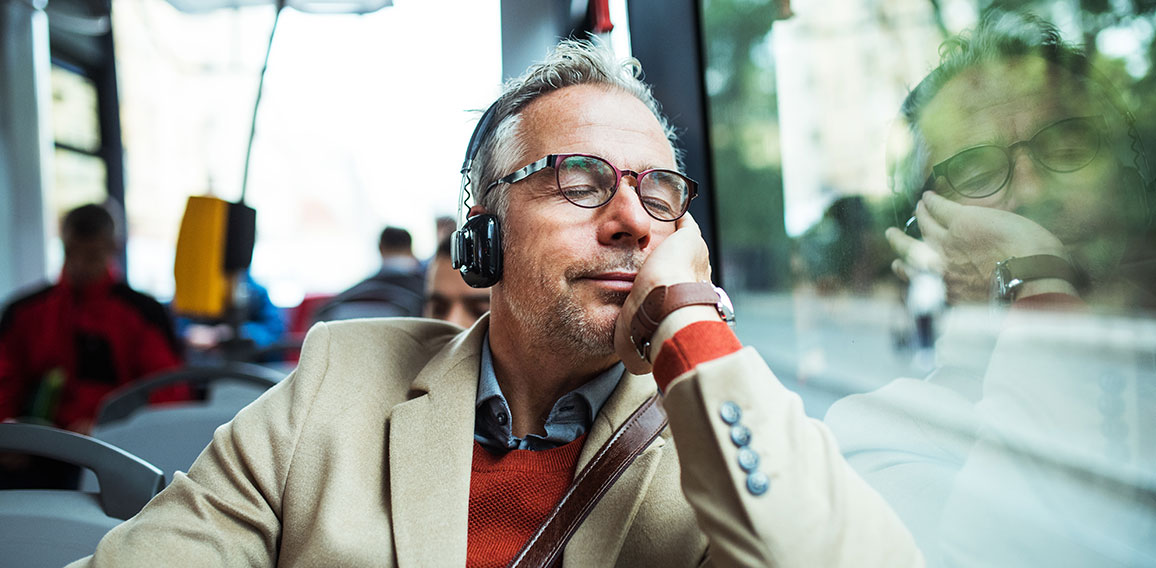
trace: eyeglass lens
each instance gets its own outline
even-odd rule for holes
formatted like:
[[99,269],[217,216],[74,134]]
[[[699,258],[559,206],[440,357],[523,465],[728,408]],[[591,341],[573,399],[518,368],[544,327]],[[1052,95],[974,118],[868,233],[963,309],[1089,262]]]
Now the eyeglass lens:
[[[558,184],[563,196],[575,205],[587,208],[594,208],[605,204],[612,198],[618,178],[614,167],[604,160],[591,156],[567,156],[555,165]],[[643,207],[655,219],[669,221],[679,218],[686,210],[690,197],[690,187],[686,179],[678,173],[665,170],[650,170],[640,177],[638,191]]]
[[[1059,122],[1040,131],[1026,144],[1033,159],[1049,170],[1060,173],[1069,173],[1084,168],[1094,160],[1099,150],[1099,131],[1094,118],[1075,118]],[[947,162],[945,174],[948,182],[954,190],[965,196],[982,197],[993,194],[1003,187],[1010,177],[1012,162],[1011,149],[999,146],[986,145],[961,152]]]

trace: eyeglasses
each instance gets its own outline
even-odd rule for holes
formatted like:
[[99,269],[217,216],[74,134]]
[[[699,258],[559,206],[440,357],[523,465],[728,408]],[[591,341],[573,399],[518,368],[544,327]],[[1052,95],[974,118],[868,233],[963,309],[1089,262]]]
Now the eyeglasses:
[[968,198],[980,198],[992,195],[1004,188],[1011,179],[1013,167],[1013,150],[1020,146],[1026,146],[1029,156],[1037,163],[1048,170],[1059,173],[1070,173],[1086,167],[1097,157],[1106,125],[1102,116],[1066,118],[1041,129],[1029,140],[1017,142],[1006,147],[992,144],[982,145],[966,149],[935,165],[923,189],[928,190],[940,176],[946,178],[948,185],[957,193]]
[[582,154],[552,154],[530,164],[492,183],[487,190],[500,183],[512,184],[522,180],[537,172],[549,167],[555,170],[557,185],[562,196],[572,204],[585,208],[595,208],[603,206],[613,198],[623,177],[627,175],[633,176],[638,182],[635,188],[646,212],[653,218],[660,221],[675,221],[685,214],[691,201],[697,194],[697,183],[679,172],[665,169],[650,169],[640,172],[619,169],[600,157]]

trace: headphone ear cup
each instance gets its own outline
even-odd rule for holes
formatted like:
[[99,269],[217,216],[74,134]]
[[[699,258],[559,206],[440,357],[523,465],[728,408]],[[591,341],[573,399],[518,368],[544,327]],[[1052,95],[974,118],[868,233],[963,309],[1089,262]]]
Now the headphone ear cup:
[[470,286],[476,288],[484,288],[492,286],[500,280],[502,275],[502,247],[499,221],[495,215],[481,214],[469,218],[460,230],[456,231],[453,238],[454,242],[451,252],[453,267],[459,270],[465,282]]

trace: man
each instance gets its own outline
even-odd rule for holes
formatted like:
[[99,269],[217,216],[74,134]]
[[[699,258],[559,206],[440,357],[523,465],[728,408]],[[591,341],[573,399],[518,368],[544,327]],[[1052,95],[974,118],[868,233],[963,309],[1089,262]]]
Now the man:
[[926,379],[899,379],[874,393],[849,397],[833,405],[827,417],[852,465],[891,502],[914,534],[930,565],[962,566],[1147,566],[1156,560],[1156,507],[1151,499],[1151,479],[1156,453],[1147,442],[1154,431],[1148,420],[1156,403],[1150,392],[1156,337],[1146,322],[1101,315],[1152,304],[1151,254],[1144,183],[1132,165],[1142,161],[1129,138],[1130,116],[1080,53],[1063,43],[1053,27],[1029,15],[993,12],[970,34],[947,42],[940,65],[911,92],[902,108],[912,141],[894,171],[895,187],[919,199],[915,214],[922,240],[890,228],[886,236],[899,255],[895,268],[904,275],[920,271],[941,274],[954,309],[936,349],[936,368]]
[[380,235],[378,249],[381,256],[381,268],[377,273],[338,295],[320,309],[315,317],[315,321],[329,321],[362,317],[417,316],[422,314],[424,283],[424,272],[419,261],[412,252],[412,239],[410,233],[402,228],[386,226]]
[[451,253],[451,241],[447,236],[438,246],[436,253],[426,272],[426,299],[423,313],[425,317],[447,321],[465,328],[470,327],[490,309],[490,293],[488,289],[477,289],[466,284],[458,271],[453,268]]
[[318,325],[308,336],[297,371],[221,429],[200,460],[132,520],[112,531],[97,550],[94,565],[131,566],[193,558],[198,564],[271,565],[505,566],[565,491],[569,480],[657,388],[663,389],[670,426],[636,459],[597,505],[564,549],[565,564],[577,566],[909,566],[922,564],[909,536],[881,500],[846,468],[823,425],[805,418],[799,399],[780,385],[753,349],[743,349],[720,317],[720,298],[708,284],[711,300],[667,313],[646,311],[661,322],[656,331],[629,340],[638,306],[657,286],[710,280],[707,246],[686,210],[694,185],[680,173],[666,123],[636,68],[620,65],[606,47],[566,41],[544,62],[509,84],[492,111],[493,124],[469,170],[475,215],[494,214],[501,222],[505,273],[491,291],[491,313],[468,330],[429,320],[376,320]]
[[1134,264],[1151,261],[1145,228],[1150,217],[1146,189],[1137,169],[1144,158],[1136,153],[1137,134],[1118,94],[1098,76],[1085,57],[1063,44],[1056,32],[1044,23],[1021,16],[996,13],[970,40],[964,36],[948,42],[945,61],[908,95],[901,112],[912,133],[899,145],[906,150],[894,166],[893,186],[918,201],[914,217],[923,236],[922,243],[893,228],[886,236],[899,255],[898,272],[923,269],[943,273],[953,302],[987,302],[997,262],[1041,254],[1063,258],[1075,271],[1071,278],[1028,278],[1016,292],[1017,299],[1048,292],[1087,296],[1087,300],[1119,308],[1152,301],[1151,290],[1138,290],[1141,296],[1123,295],[1118,280],[1136,277]]
[[[180,349],[166,310],[149,296],[135,291],[114,275],[112,262],[117,249],[113,218],[101,205],[86,205],[67,212],[60,227],[65,256],[59,281],[12,301],[0,320],[0,419],[33,418],[86,434],[90,429],[102,398],[114,389],[149,374],[177,367],[181,364]],[[153,401],[181,400],[188,397],[184,387],[158,392]]]

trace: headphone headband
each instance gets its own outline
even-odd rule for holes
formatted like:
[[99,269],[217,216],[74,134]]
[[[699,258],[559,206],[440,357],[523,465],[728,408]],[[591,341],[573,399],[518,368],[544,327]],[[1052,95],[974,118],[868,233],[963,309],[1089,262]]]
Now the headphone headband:
[[[488,214],[478,215],[465,220],[464,209],[471,196],[470,189],[472,182],[470,175],[472,164],[485,141],[489,136],[501,100],[500,96],[483,114],[471,135],[462,167],[457,219],[459,228],[455,231],[452,239],[451,256],[453,267],[459,270],[467,284],[476,288],[488,287],[500,281],[502,270],[502,257],[500,228],[497,217]],[[477,194],[473,199],[476,205],[481,196]]]

